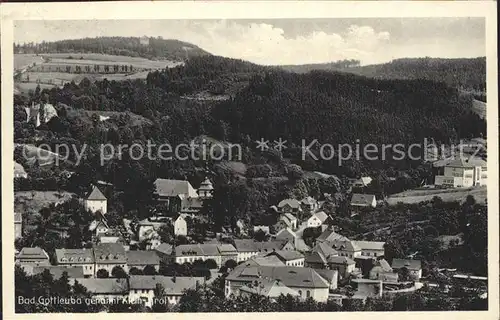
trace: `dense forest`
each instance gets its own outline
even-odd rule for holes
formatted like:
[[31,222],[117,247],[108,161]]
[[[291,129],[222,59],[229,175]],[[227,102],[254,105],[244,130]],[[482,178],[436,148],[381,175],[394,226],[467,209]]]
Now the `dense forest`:
[[333,70],[347,72],[368,77],[382,79],[424,79],[438,82],[442,82],[452,87],[460,89],[475,94],[480,100],[485,101],[486,83],[486,57],[478,57],[480,58],[464,59],[420,58],[410,58],[396,59],[388,63],[363,66],[355,65],[346,65],[338,63],[331,63],[296,66],[283,66],[284,69],[296,72],[303,73],[315,70]]
[[[118,215],[149,216],[152,182],[157,178],[189,179],[196,189],[208,173],[216,187],[214,201],[204,208],[207,214],[216,214],[218,228],[227,223],[234,225],[238,217],[250,222],[262,219],[267,208],[287,196],[303,197],[309,195],[321,198],[326,193],[335,195],[335,204],[341,207],[345,202],[345,177],[358,177],[362,174],[386,177],[376,181],[393,181],[384,186],[385,192],[393,193],[416,187],[431,175],[429,165],[417,160],[392,160],[390,152],[385,159],[372,160],[361,157],[339,163],[335,154],[330,158],[316,161],[311,156],[303,158],[301,152],[302,139],[307,146],[317,138],[319,143],[361,145],[404,144],[421,143],[425,137],[446,144],[461,138],[486,136],[486,123],[469,110],[472,98],[445,84],[424,80],[383,80],[342,73],[315,71],[304,74],[291,73],[277,68],[258,66],[244,61],[212,56],[190,58],[184,66],[150,73],[146,80],[114,81],[105,80],[94,82],[85,79],[78,84],[70,83],[61,88],[37,89],[28,96],[15,96],[14,133],[15,143],[46,144],[72,144],[80,148],[85,145],[85,156],[77,168],[69,164],[47,171],[29,166],[16,149],[15,160],[28,167],[30,178],[15,183],[16,190],[67,190],[78,193],[96,180],[113,181],[114,185],[110,205]],[[237,143],[242,146],[242,157],[233,161],[198,160],[194,159],[183,160],[133,159],[125,152],[123,157],[110,159],[102,164],[99,155],[101,144],[158,144],[169,143],[173,146],[208,136],[212,141]],[[59,116],[37,128],[25,121],[26,115],[23,107],[39,101],[51,102],[58,111]],[[286,150],[259,151],[254,142],[262,138],[272,141],[281,138],[288,141]],[[200,92],[215,96],[228,95],[225,100],[199,100],[185,98]],[[307,173],[318,171],[341,178],[322,179],[312,178]],[[100,121],[96,113],[107,112],[110,120]],[[77,172],[68,179],[63,173],[65,168]],[[322,148],[317,144],[311,147],[311,152],[317,155]],[[70,151],[70,160],[76,160],[74,151]],[[235,165],[246,168],[242,170],[234,170]]]
[[52,42],[14,44],[14,53],[31,53],[35,54],[52,53],[90,53],[105,54],[147,58],[152,60],[163,59],[178,61],[182,61],[188,57],[210,55],[209,53],[192,44],[176,40],[149,37],[148,44],[141,44],[140,38],[136,37],[99,37],[97,38],[88,38],[72,40],[64,40]]

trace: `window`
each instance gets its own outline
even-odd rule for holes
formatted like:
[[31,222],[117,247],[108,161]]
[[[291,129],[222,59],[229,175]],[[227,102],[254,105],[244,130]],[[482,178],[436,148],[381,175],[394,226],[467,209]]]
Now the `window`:
[[374,253],[374,257],[377,257],[377,253],[375,251]]
[[308,299],[311,295],[310,290],[307,290],[306,295]]
[[301,295],[302,297],[302,291],[300,289],[298,292],[300,297]]

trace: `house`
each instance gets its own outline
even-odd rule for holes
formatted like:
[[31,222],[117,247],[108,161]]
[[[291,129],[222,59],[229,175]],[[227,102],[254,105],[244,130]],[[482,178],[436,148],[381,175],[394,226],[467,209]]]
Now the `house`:
[[319,242],[312,248],[311,252],[307,253],[305,257],[305,265],[312,268],[319,269],[328,268],[328,261],[329,257],[334,256],[338,256],[338,252],[331,247],[324,243]]
[[205,261],[210,259],[214,260],[217,266],[221,267],[222,262],[222,258],[221,254],[218,249],[218,244],[187,244],[185,245],[180,245],[175,247],[175,259],[176,263],[181,264],[188,262],[192,263],[197,260]]
[[135,250],[129,251],[126,252],[127,264],[129,270],[134,267],[140,270],[142,270],[149,265],[154,267],[157,272],[159,270],[160,262],[160,258],[155,251]]
[[422,272],[421,261],[419,260],[402,259],[398,259],[394,258],[392,262],[392,268],[394,272],[398,272],[402,269],[405,268],[409,271],[410,277],[414,280],[419,280],[422,276]]
[[197,288],[205,283],[204,277],[174,277],[160,276],[134,275],[129,277],[129,302],[134,303],[141,303],[148,307],[153,305],[155,296],[154,292],[158,283],[164,288],[166,299],[170,305],[174,305],[178,303],[184,291]]
[[360,256],[369,257],[381,257],[385,255],[385,242],[365,241],[353,241],[354,245],[360,248],[361,252]]
[[177,219],[175,220],[174,225],[174,234],[177,236],[181,236],[179,235],[186,236],[187,236],[187,223],[184,216],[183,215],[179,215]]
[[337,240],[344,241],[348,241],[349,239],[335,232],[334,232],[332,228],[329,229],[325,230],[324,230],[320,236],[315,240],[318,242],[332,242]]
[[221,258],[221,266],[225,265],[226,261],[232,260],[236,263],[238,258],[238,253],[235,247],[231,244],[218,244],[217,247],[219,251]]
[[295,250],[295,248],[293,244],[293,240],[291,241],[285,239],[283,240],[273,240],[262,242],[254,242],[257,247],[260,253],[267,253],[275,251],[283,250],[286,251]]
[[99,237],[100,234],[104,234],[110,230],[110,228],[105,218],[101,219],[92,221],[89,227],[89,230],[95,232],[95,236],[98,237]]
[[354,260],[348,257],[342,256],[330,256],[327,261],[329,268],[336,270],[338,270],[340,276],[344,278],[348,277],[351,274],[356,270],[355,266],[356,264]]
[[307,221],[307,227],[310,228],[318,227],[324,224],[327,219],[329,218],[327,214],[323,211],[321,211],[313,214]]
[[92,299],[98,303],[108,304],[109,303],[116,303],[121,301],[125,301],[128,297],[129,293],[129,287],[127,279],[121,278],[80,278],[76,279],[70,279],[69,285],[73,285],[77,282],[86,288],[88,292],[92,294]]
[[376,198],[375,195],[363,194],[358,194],[356,193],[352,195],[351,201],[350,203],[351,207],[362,208],[370,207],[375,208],[377,204]]
[[65,271],[67,274],[68,278],[83,278],[85,277],[83,267],[79,266],[70,267],[60,266],[46,266],[44,267],[34,267],[32,271],[32,275],[34,275],[42,273],[46,270],[48,270],[53,277],[55,279],[59,279],[63,274]]
[[282,240],[294,242],[297,237],[297,236],[290,228],[286,228],[279,231],[276,235],[276,240]]
[[300,296],[298,292],[288,287],[278,280],[263,278],[250,283],[246,284],[239,288],[239,296],[246,297],[250,296],[255,295],[263,296],[268,298],[272,301],[276,301],[281,295],[285,296],[290,295],[296,297]]
[[284,262],[279,258],[275,255],[269,255],[263,256],[259,255],[251,258],[245,262],[247,265],[262,266],[286,266]]
[[283,213],[297,213],[301,211],[302,211],[301,204],[298,200],[294,199],[285,199],[278,203],[278,210]]
[[55,249],[55,261],[58,266],[69,268],[72,267],[81,267],[83,270],[83,277],[93,277],[95,273],[95,261],[93,249],[82,248],[84,249]]
[[43,266],[51,266],[50,261],[47,252],[39,247],[25,247],[15,256],[15,263],[20,266],[24,268],[26,266],[30,267]]
[[372,182],[372,178],[368,176],[364,177],[362,177],[359,179],[354,181],[353,185],[352,185],[353,187],[362,188],[366,187]]
[[469,187],[487,185],[487,162],[479,158],[475,157],[466,158],[461,157],[459,158],[448,159],[441,163],[436,163],[434,167],[437,167],[437,173],[435,177],[435,185],[449,187]]
[[331,247],[337,251],[339,256],[343,256],[348,257],[352,259],[356,257],[361,255],[361,248],[357,246],[356,242],[350,240],[346,241],[339,240],[335,240],[335,241],[330,242]]
[[188,198],[181,199],[180,204],[181,204],[181,208],[180,212],[181,214],[185,214],[196,215],[202,209],[203,205],[203,200],[205,199],[200,198],[196,198],[186,197]]
[[376,263],[369,273],[369,278],[373,280],[381,280],[389,282],[389,281],[396,282],[398,281],[398,273],[395,273],[389,264],[385,259],[381,259],[376,261]]
[[303,209],[303,211],[310,212],[314,212],[319,209],[319,204],[317,200],[312,197],[308,196],[300,201],[301,206]]
[[297,219],[293,214],[289,213],[282,213],[279,218],[278,220],[281,222],[283,222],[286,227],[291,229],[293,230],[297,229]]
[[165,202],[169,208],[170,212],[179,212],[181,209],[181,200],[189,198],[197,198],[198,194],[197,192],[188,181],[182,180],[160,179],[159,177],[154,183],[156,190],[157,200],[161,202]]
[[23,234],[23,224],[22,213],[20,212],[14,212],[14,231],[15,239],[17,239],[22,238]]
[[279,280],[285,286],[296,291],[301,299],[313,298],[316,302],[326,302],[328,298],[330,283],[316,272],[314,269],[301,267],[289,267],[257,266],[247,263],[243,263],[236,267],[225,279],[225,296],[228,298],[239,296],[240,292],[240,288],[247,286],[254,283],[260,279]]
[[14,162],[14,178],[27,178],[28,176],[23,166],[20,164],[16,162]]
[[172,260],[173,256],[173,246],[167,243],[161,243],[161,244],[154,249],[153,249],[157,254],[161,261],[163,261],[168,262]]
[[120,243],[124,244],[124,241],[122,235],[118,230],[111,229],[106,232],[98,234],[97,241],[99,243]]
[[314,269],[315,273],[316,272],[324,279],[329,283],[329,290],[333,290],[337,289],[338,283],[338,270],[334,269]]
[[144,240],[153,238],[157,236],[158,236],[157,231],[158,230],[163,226],[167,224],[166,222],[160,222],[152,221],[148,218],[141,220],[137,225],[137,230],[139,242]]
[[118,266],[122,268],[127,272],[128,271],[127,264],[127,257],[125,249],[123,245],[118,243],[101,243],[96,245],[95,245],[93,249],[94,253],[95,265],[95,275],[101,269],[105,269],[111,274],[114,267]]
[[212,197],[213,192],[214,188],[211,181],[207,178],[201,183],[201,184],[199,188],[198,189],[198,196],[203,199],[208,199]]
[[236,249],[237,253],[237,262],[239,263],[243,261],[245,261],[259,254],[259,249],[254,240],[246,239],[235,239],[234,241],[234,245]]
[[275,256],[277,257],[287,266],[304,267],[304,255],[301,253],[297,251],[287,251],[277,250],[279,251],[274,251],[266,255],[267,256]]
[[107,199],[99,189],[95,186],[93,186],[92,191],[85,197],[83,201],[84,207],[85,209],[95,213],[99,211],[103,214],[107,214]]

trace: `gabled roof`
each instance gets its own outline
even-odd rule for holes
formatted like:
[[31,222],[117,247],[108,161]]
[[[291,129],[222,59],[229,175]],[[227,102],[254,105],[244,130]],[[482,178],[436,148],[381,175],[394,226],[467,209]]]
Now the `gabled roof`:
[[286,228],[279,231],[276,235],[276,239],[287,239],[288,236],[292,236],[293,238],[297,238],[297,236],[290,228]]
[[14,172],[18,173],[22,173],[22,174],[26,173],[26,172],[23,166],[20,164],[16,162],[14,162]]
[[299,251],[303,252],[310,251],[311,248],[308,246],[302,238],[296,238],[295,241],[295,245],[294,245],[296,250]]
[[42,248],[38,247],[23,247],[17,256],[17,258],[22,259],[44,259],[48,260],[49,258],[48,254]]
[[107,200],[107,199],[99,189],[95,186],[94,185],[92,190],[86,198],[88,200]]
[[301,200],[301,203],[307,205],[313,205],[317,204],[317,200],[310,196],[307,197]]
[[353,241],[355,245],[361,249],[362,250],[384,250],[385,242],[367,241]]
[[253,283],[242,286],[239,290],[241,291],[264,296],[271,298],[276,298],[282,295],[287,296],[285,295],[299,296],[298,292],[286,286],[281,282],[276,280],[261,279]]
[[167,243],[162,243],[157,247],[155,248],[155,252],[156,251],[160,253],[168,255],[172,254],[173,246]]
[[329,283],[314,270],[314,269],[302,267],[291,267],[287,266],[283,267],[257,266],[245,263],[243,263],[236,267],[226,278],[226,280],[235,281],[253,281],[259,278],[266,278],[280,281],[286,286],[293,288],[299,287],[308,288],[329,288]]
[[353,251],[351,252],[359,251],[362,249],[361,248],[357,246],[355,242],[350,240],[346,241],[343,241],[338,240],[330,242],[330,244],[332,247],[334,249],[338,251]]
[[376,266],[378,266],[385,272],[391,272],[393,271],[391,267],[388,262],[384,259],[380,259],[382,260],[378,260],[378,263],[377,261]]
[[300,203],[298,200],[294,199],[285,199],[281,201],[280,201],[278,205],[278,208],[282,208],[287,205],[291,207],[291,208],[298,209],[300,208]]
[[125,249],[122,244],[114,243],[101,243],[94,246],[94,255],[96,263],[111,263],[115,264],[122,263],[126,263],[127,259]]
[[129,277],[130,290],[154,290],[157,284],[161,284],[163,287],[167,295],[182,295],[184,291],[190,289],[194,289],[197,285],[201,285],[205,281],[203,277],[172,277],[162,276],[154,275],[156,276],[140,275],[134,275]]
[[328,242],[338,240],[346,241],[349,240],[348,238],[341,235],[337,233],[330,229],[326,229],[317,239],[317,241],[321,242],[325,241]]
[[130,265],[157,265],[161,262],[156,252],[154,251],[136,250],[138,251],[128,251],[126,252],[127,260],[127,264]]
[[306,253],[305,258],[305,262],[308,263],[315,263],[326,264],[327,262],[327,260],[321,252],[309,252],[311,253]]
[[278,250],[280,250],[289,242],[286,240],[271,240],[269,241],[261,242],[257,242],[255,243],[260,252],[270,252]]
[[487,167],[487,162],[480,158],[476,157],[468,157],[470,158],[462,157],[454,157],[456,158],[446,159],[444,161],[436,162],[441,164],[440,166],[448,167],[465,168],[483,167]]
[[209,191],[214,189],[212,184],[210,180],[207,177],[201,184],[198,190],[204,190]]
[[34,267],[33,270],[33,275],[41,273],[48,269],[50,273],[51,273],[54,279],[59,279],[65,271],[68,275],[68,278],[83,278],[84,276],[83,267],[81,266],[70,267],[58,266],[45,266],[43,267]]
[[325,258],[327,258],[331,256],[337,256],[338,254],[338,252],[327,244],[322,242],[318,242],[314,247],[312,250],[313,252],[317,252],[322,254]]
[[235,247],[238,252],[257,252],[259,251],[258,246],[254,240],[248,239],[235,239],[234,242]]
[[328,263],[338,264],[342,264],[347,265],[355,264],[355,261],[349,258],[350,257],[340,256],[331,256],[329,257],[328,258]]
[[304,258],[304,255],[301,253],[297,251],[287,250],[277,250],[279,251],[274,251],[268,254],[267,255],[267,256],[272,255],[274,255],[278,257],[284,261],[289,261],[293,260],[302,259]]
[[68,249],[62,248],[64,249],[55,249],[55,255],[57,263],[78,264],[93,264],[95,260],[94,259],[93,249],[88,249],[84,248],[80,249]]
[[365,194],[356,194],[356,193],[352,195],[351,201],[351,205],[356,205],[367,206],[372,204],[373,200],[376,200],[375,195]]
[[109,278],[79,278],[77,279],[70,279],[70,284],[73,285],[76,281],[85,287],[86,287],[89,292],[93,294],[128,294],[129,290],[127,279]]
[[175,250],[176,256],[215,256],[220,255],[217,244],[188,244],[176,246]]
[[421,262],[420,260],[402,259],[398,259],[394,258],[392,262],[392,268],[395,269],[399,269],[405,267],[410,270],[420,270],[421,268]]
[[198,196],[195,190],[188,181],[183,180],[159,179],[154,182],[156,188],[156,192],[159,196],[166,197],[176,197],[181,195],[194,198]]
[[311,216],[314,217],[316,217],[320,222],[321,220],[321,223],[325,222],[328,218],[328,216],[324,211],[320,211],[315,213]]
[[250,265],[259,266],[285,266],[285,263],[280,260],[277,256],[273,255],[269,255],[265,256],[257,256],[253,257],[245,262],[246,263]]

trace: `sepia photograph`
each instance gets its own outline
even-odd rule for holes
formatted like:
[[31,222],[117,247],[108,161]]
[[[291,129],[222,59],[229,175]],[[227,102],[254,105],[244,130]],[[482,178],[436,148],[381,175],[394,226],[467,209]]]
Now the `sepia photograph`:
[[60,313],[124,313],[471,311],[488,311],[499,306],[487,293],[498,290],[498,274],[492,275],[491,263],[498,263],[498,242],[491,243],[488,214],[498,224],[498,211],[488,210],[488,195],[493,187],[498,201],[497,147],[489,127],[498,127],[498,119],[490,119],[487,108],[498,108],[487,83],[487,17],[340,17],[325,18],[170,19],[13,19],[11,45],[13,100],[2,113],[11,112],[13,143],[7,157],[11,157],[13,195],[12,214],[14,225],[4,223],[4,246],[14,246],[13,269],[3,269],[14,282],[10,298],[17,314]]

